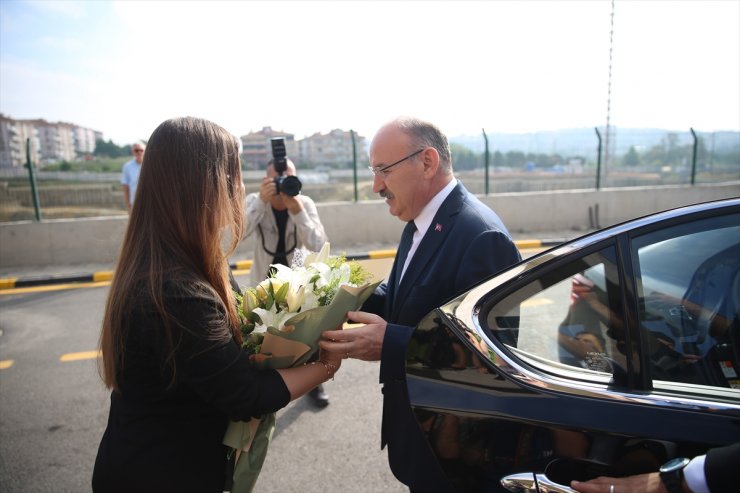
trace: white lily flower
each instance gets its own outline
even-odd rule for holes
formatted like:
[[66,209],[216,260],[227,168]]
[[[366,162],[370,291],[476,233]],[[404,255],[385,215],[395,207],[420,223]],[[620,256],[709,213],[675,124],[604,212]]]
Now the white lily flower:
[[285,311],[277,312],[274,304],[269,311],[262,308],[256,308],[253,313],[257,314],[265,327],[273,327],[280,330],[285,326],[285,322],[296,314],[295,312]]
[[281,264],[270,264],[270,269],[275,269],[275,273],[273,274],[273,278],[281,280],[289,283],[292,277],[292,272],[293,272],[291,268]]
[[309,289],[304,292],[304,300],[302,304],[302,312],[315,308],[319,306],[319,299],[313,290]]
[[330,248],[330,243],[326,242],[318,253],[312,253],[306,256],[304,264],[309,266],[317,262],[324,263],[328,260],[329,256]]
[[259,324],[255,324],[255,326],[252,332],[253,334],[266,333],[267,331],[267,325],[261,324],[257,323]]
[[316,289],[322,288],[329,284],[331,278],[332,272],[331,268],[327,264],[320,262],[316,262],[310,265],[314,269],[319,276],[319,277],[314,284]]
[[351,272],[351,270],[348,264],[345,263],[341,265],[340,264],[339,268],[332,271],[332,280],[338,279],[338,286],[349,283]]
[[275,274],[276,278],[288,283],[289,288],[287,293],[286,300],[290,312],[297,313],[302,307],[307,286],[311,278],[314,274],[308,270],[302,267],[289,268],[285,266],[277,266],[277,270]]
[[277,265],[273,266],[276,267],[275,278],[288,283],[297,290],[298,287],[307,285],[314,273],[304,267],[295,267],[291,268],[281,265]]

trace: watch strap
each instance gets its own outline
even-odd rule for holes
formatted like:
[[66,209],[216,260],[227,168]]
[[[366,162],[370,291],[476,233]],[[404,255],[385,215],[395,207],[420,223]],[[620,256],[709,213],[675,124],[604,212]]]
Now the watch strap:
[[660,472],[661,481],[662,481],[668,493],[683,493],[682,481],[683,479],[683,469],[678,469],[668,472]]

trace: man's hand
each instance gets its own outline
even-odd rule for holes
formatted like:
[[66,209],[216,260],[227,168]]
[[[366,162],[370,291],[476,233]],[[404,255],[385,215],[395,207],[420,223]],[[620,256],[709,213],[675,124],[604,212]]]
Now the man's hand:
[[348,312],[348,316],[352,321],[366,324],[360,327],[343,330],[333,330],[323,332],[322,339],[319,344],[323,350],[338,355],[343,358],[353,358],[368,361],[379,361],[386,329],[388,323],[377,315],[365,312]]
[[284,204],[287,208],[291,214],[297,214],[303,209],[303,205],[301,201],[297,197],[299,196],[291,196],[281,193],[280,195],[282,199]]
[[276,186],[272,178],[268,177],[264,177],[262,181],[259,191],[259,196],[261,200],[265,203],[269,203],[274,196],[276,195],[277,191]]
[[651,473],[621,478],[601,477],[586,482],[572,481],[570,486],[577,491],[583,493],[627,493],[632,492],[655,493],[667,493],[658,473]]

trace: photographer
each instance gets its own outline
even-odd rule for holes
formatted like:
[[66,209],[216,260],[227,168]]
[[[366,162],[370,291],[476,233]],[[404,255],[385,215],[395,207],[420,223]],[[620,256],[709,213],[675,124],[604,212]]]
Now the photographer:
[[[314,202],[310,197],[300,194],[300,182],[295,178],[296,170],[294,163],[285,157],[282,163],[278,155],[267,164],[266,176],[262,181],[259,192],[250,194],[246,198],[246,238],[255,233],[255,247],[250,275],[250,285],[255,286],[267,277],[271,263],[290,266],[296,248],[305,248],[312,251],[319,251],[327,239]],[[329,404],[328,397],[321,385],[308,394],[316,406],[324,407]],[[278,161],[278,169],[284,168],[283,173],[278,173],[275,168],[276,157]]]
[[[281,264],[290,266],[295,249],[302,247],[312,251],[319,251],[327,239],[314,202],[310,197],[300,194],[291,196],[283,192],[279,193],[275,179],[278,175],[274,168],[274,159],[267,164],[266,176],[262,181],[259,192],[250,194],[246,197],[247,215],[247,223],[246,238],[256,232],[254,257],[251,272],[251,285],[256,285],[268,276],[270,264]],[[296,170],[294,163],[288,158],[284,176],[295,176]]]

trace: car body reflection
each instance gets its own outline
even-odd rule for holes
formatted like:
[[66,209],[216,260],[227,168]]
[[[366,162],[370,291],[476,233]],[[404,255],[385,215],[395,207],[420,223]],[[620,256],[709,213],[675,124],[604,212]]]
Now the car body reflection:
[[[710,447],[740,441],[740,317],[740,199],[693,206],[651,216],[601,231],[526,260],[433,311],[418,325],[407,350],[407,380],[410,402],[426,440],[457,492],[530,491],[559,491],[573,479],[583,480],[605,474],[619,476],[654,471],[671,457],[700,455]],[[660,288],[681,300],[664,312],[655,309],[653,299]],[[682,310],[693,310],[701,324],[691,324]],[[691,260],[681,264],[684,250],[689,248]]]

